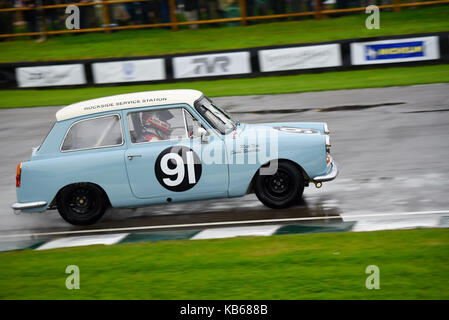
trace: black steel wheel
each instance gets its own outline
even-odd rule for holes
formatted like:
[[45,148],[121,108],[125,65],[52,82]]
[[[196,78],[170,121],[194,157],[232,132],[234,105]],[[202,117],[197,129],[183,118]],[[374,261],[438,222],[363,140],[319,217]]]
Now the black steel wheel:
[[57,199],[57,208],[62,218],[66,221],[74,225],[89,225],[98,221],[103,215],[107,206],[107,201],[106,196],[102,190],[93,184],[80,183],[67,186],[61,190]]
[[254,184],[254,188],[256,195],[261,202],[268,207],[277,209],[289,207],[297,203],[302,196],[304,189],[304,178],[301,172],[294,164],[284,161],[280,161],[276,172],[272,175],[262,175],[258,174],[255,178]]

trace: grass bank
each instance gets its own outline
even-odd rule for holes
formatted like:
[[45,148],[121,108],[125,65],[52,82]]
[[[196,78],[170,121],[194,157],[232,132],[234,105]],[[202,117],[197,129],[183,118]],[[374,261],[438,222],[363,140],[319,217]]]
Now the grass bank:
[[68,89],[15,90],[0,90],[0,108],[64,105],[80,101],[111,95],[143,91],[187,88],[200,90],[210,97],[219,96],[245,95],[258,94],[275,94],[330,90],[367,88],[372,87],[403,86],[407,85],[449,82],[449,64],[441,65],[413,67],[401,67],[377,69],[297,75],[289,76],[266,77],[243,79],[185,82],[165,84],[140,85]]
[[[449,280],[449,229],[419,229],[414,230],[272,236],[268,237],[245,237],[215,240],[201,240],[169,241],[69,248],[41,251],[21,251],[0,253],[0,299],[7,299],[449,299],[447,284]],[[65,270],[68,265],[77,265],[80,269],[80,290],[67,290],[65,286],[66,277]],[[377,265],[380,270],[380,290],[366,290],[365,283],[368,276],[364,271],[368,265]]]

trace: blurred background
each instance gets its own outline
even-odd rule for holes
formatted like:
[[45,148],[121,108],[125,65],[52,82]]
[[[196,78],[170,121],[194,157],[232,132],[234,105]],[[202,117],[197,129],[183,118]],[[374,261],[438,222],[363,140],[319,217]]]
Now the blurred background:
[[132,29],[149,28],[170,28],[174,30],[181,28],[203,28],[221,26],[229,27],[259,23],[300,19],[317,19],[325,17],[335,17],[363,12],[368,5],[376,5],[383,10],[392,10],[397,12],[404,8],[411,8],[444,3],[448,1],[398,0],[259,0],[155,0],[139,1],[123,0],[103,1],[97,0],[93,1],[49,0],[0,0],[0,13],[1,17],[0,32],[3,38],[26,36],[52,35],[61,33],[78,32],[74,30],[66,30],[65,25],[66,14],[65,9],[68,4],[75,4],[80,7],[80,24],[81,32],[91,32]]
[[[0,0],[0,252],[0,265],[0,299],[103,299],[372,299],[448,299],[449,251],[449,161],[449,0],[146,0],[77,1],[69,0]],[[317,189],[311,184],[297,206],[284,210],[272,210],[262,205],[254,194],[236,198],[166,204],[138,209],[112,209],[94,226],[78,227],[65,223],[55,209],[37,214],[13,215],[10,205],[16,201],[16,164],[28,160],[33,147],[40,145],[55,121],[55,112],[71,103],[123,93],[180,88],[199,89],[243,123],[327,122],[331,133],[332,155],[340,166],[339,177]],[[81,268],[83,290],[76,292],[64,288],[65,267],[74,263]],[[365,266],[378,264],[382,273],[381,291],[365,289]],[[377,5],[380,11],[379,29],[366,27],[368,5]],[[70,3],[79,7],[79,29],[67,28],[66,21],[73,12],[65,12]],[[203,229],[182,226],[201,224]]]

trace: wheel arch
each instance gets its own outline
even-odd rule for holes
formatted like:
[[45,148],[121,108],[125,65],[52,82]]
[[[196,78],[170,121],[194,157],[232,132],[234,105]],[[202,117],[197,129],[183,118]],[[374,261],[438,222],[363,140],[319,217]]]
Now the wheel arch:
[[289,159],[281,158],[278,159],[270,160],[259,167],[254,174],[247,189],[247,190],[246,194],[253,193],[254,191],[254,181],[259,172],[261,168],[267,166],[271,163],[275,161],[282,162],[288,162],[292,164],[300,171],[304,178],[305,184],[305,186],[309,186],[308,185],[311,180],[307,173],[303,168],[301,165],[296,162]]
[[106,203],[107,207],[111,207],[111,203],[108,195],[102,186],[99,185],[95,183],[89,182],[74,182],[76,183],[71,183],[64,186],[60,188],[54,197],[48,208],[49,210],[56,209],[57,209],[57,200],[60,195],[61,191],[65,188],[74,185],[92,185],[98,188],[104,194],[106,201]]

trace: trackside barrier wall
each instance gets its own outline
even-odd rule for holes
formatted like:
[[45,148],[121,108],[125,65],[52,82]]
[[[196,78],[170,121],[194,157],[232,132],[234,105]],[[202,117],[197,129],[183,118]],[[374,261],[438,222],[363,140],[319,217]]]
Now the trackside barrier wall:
[[282,75],[370,68],[374,67],[403,66],[449,63],[449,32],[417,34],[398,36],[352,39],[336,41],[278,46],[246,48],[242,49],[157,56],[79,60],[61,61],[7,63],[0,64],[0,87],[5,88],[44,88],[75,87],[133,84],[166,83],[173,82],[228,78],[257,77],[267,75]]

